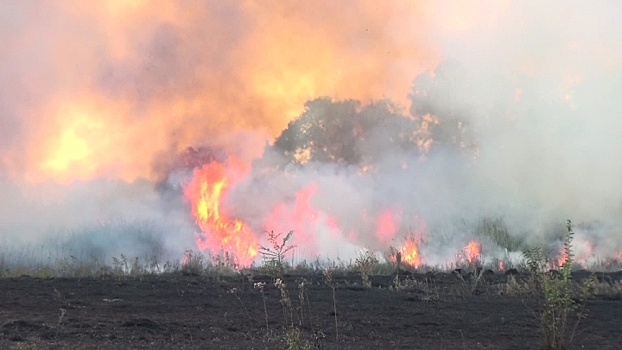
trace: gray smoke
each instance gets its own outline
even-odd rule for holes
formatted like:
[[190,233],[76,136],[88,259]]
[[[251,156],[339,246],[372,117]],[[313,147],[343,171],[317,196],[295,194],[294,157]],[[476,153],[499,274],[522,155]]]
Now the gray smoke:
[[[409,112],[403,112],[404,118],[414,118],[423,124],[426,114],[439,122],[430,127],[433,144],[425,160],[411,149],[407,152],[382,138],[361,139],[355,143],[362,153],[361,159],[368,156],[376,159],[377,170],[370,174],[358,174],[361,163],[348,165],[326,162],[326,155],[317,162],[286,166],[282,172],[267,172],[259,166],[254,178],[236,188],[230,199],[231,210],[255,225],[257,230],[266,230],[264,217],[279,203],[288,202],[293,209],[295,201],[291,194],[313,183],[320,188],[312,198],[313,207],[336,219],[341,229],[340,239],[328,238],[318,246],[327,249],[348,240],[349,232],[356,232],[355,245],[382,251],[394,242],[382,242],[375,235],[375,222],[362,220],[362,212],[375,217],[385,208],[397,208],[402,212],[401,235],[406,234],[417,216],[426,222],[428,262],[443,263],[449,257],[442,252],[457,251],[473,238],[483,242],[485,253],[502,257],[505,252],[499,244],[482,233],[482,222],[501,219],[503,231],[522,245],[543,244],[555,253],[559,251],[566,218],[575,222],[577,256],[580,260],[594,262],[595,257],[613,257],[621,251],[622,167],[618,159],[622,153],[622,120],[619,115],[622,106],[618,96],[622,91],[621,8],[611,1],[593,5],[579,2],[549,3],[522,2],[509,4],[493,18],[494,27],[473,12],[470,27],[454,35],[439,32],[436,38],[446,60],[433,71],[418,76],[414,81]],[[399,135],[404,129],[392,123],[380,123],[366,135]],[[347,115],[336,107],[308,109],[309,113],[328,113],[323,119],[347,119]],[[293,160],[268,148],[264,156],[269,164],[288,164]],[[307,228],[318,236],[333,229],[325,226]],[[347,126],[336,139],[347,140],[351,131]],[[472,11],[485,13],[485,7],[474,6]],[[390,120],[388,109],[378,120]],[[322,248],[310,254],[322,254]],[[399,166],[408,163],[406,170]]]
[[[494,237],[504,237],[514,247],[538,243],[557,250],[566,218],[577,223],[577,255],[613,256],[621,251],[622,171],[621,110],[622,74],[622,9],[616,1],[585,2],[577,1],[483,1],[476,4],[436,1],[421,7],[421,21],[412,24],[396,23],[368,37],[353,19],[346,24],[350,30],[342,33],[330,19],[312,45],[334,35],[341,46],[329,63],[353,60],[364,51],[361,61],[382,67],[369,74],[378,81],[368,94],[393,87],[386,79],[400,77],[407,66],[425,66],[410,59],[391,61],[393,43],[435,53],[442,61],[432,70],[413,77],[413,89],[403,92],[405,106],[360,103],[353,111],[313,110],[329,121],[353,112],[377,121],[366,127],[366,140],[353,140],[353,134],[332,135],[338,140],[350,140],[358,152],[350,163],[324,159],[298,164],[270,143],[247,179],[231,190],[225,209],[251,226],[256,232],[297,230],[300,258],[337,257],[347,260],[363,247],[383,251],[417,229],[426,231],[421,253],[429,263],[445,263],[472,239],[481,240],[485,254],[502,257],[506,250]],[[288,103],[278,106],[256,90],[263,81],[255,69],[273,66],[268,55],[255,64],[260,51],[252,41],[265,23],[249,21],[249,10],[207,2],[196,5],[201,11],[177,11],[195,16],[149,21],[139,15],[136,23],[122,27],[137,30],[125,46],[127,57],[110,48],[119,43],[107,36],[106,16],[72,4],[57,8],[32,2],[0,4],[0,35],[6,43],[0,51],[4,64],[0,69],[0,230],[5,242],[37,245],[58,242],[71,250],[113,256],[119,254],[142,255],[154,250],[175,254],[191,246],[195,228],[179,188],[189,173],[168,168],[161,158],[173,158],[189,143],[206,144],[249,159],[259,153],[257,145],[269,140],[265,135],[282,127],[288,116],[272,114],[287,109]],[[74,95],[89,101],[87,111],[99,111],[100,102],[114,102],[106,120],[112,123],[110,148],[95,154],[109,157],[100,171],[109,178],[135,166],[144,177],[150,164],[160,180],[168,176],[172,190],[163,194],[158,185],[144,179],[130,182],[97,178],[67,185],[27,182],[26,175],[36,175],[47,149],[37,141],[61,131],[45,128],[47,120],[60,119],[55,102]],[[313,184],[317,187],[308,204],[320,214],[316,221],[293,218],[297,192]],[[377,217],[387,209],[399,217],[399,232],[394,241],[382,241],[377,235]],[[356,86],[358,96],[366,96],[364,70],[347,70],[336,85],[324,84],[342,93],[348,85]],[[324,83],[340,70],[320,71]],[[403,135],[414,124],[429,131]],[[291,56],[284,62],[295,61],[293,72],[302,64]],[[313,5],[306,5],[305,13],[315,14]],[[120,31],[113,34],[124,38],[131,35]],[[326,136],[341,129],[331,129],[320,135]],[[269,217],[282,204],[281,214]],[[373,14],[363,11],[372,25]],[[87,135],[99,141],[101,134]],[[331,89],[313,94],[332,94]],[[490,221],[497,230],[490,234]],[[244,80],[253,72],[253,82]],[[344,102],[328,100],[327,105]]]

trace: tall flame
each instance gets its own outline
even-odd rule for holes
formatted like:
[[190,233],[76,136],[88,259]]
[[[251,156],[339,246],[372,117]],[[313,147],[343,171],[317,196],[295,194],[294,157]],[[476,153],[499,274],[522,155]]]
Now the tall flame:
[[402,257],[402,261],[408,265],[415,267],[419,267],[422,263],[422,258],[421,258],[417,244],[414,240],[408,239],[404,244],[400,250]]
[[[217,254],[224,251],[232,254],[240,266],[249,266],[257,254],[258,245],[255,234],[239,219],[230,218],[222,209],[221,205],[230,186],[237,180],[231,176],[231,170],[225,164],[214,161],[194,170],[192,181],[184,188],[184,193],[192,205],[191,212],[202,231],[202,234],[195,234],[195,240],[198,247],[201,251],[208,250],[212,253]],[[235,158],[230,158],[228,165],[233,168],[240,168]]]

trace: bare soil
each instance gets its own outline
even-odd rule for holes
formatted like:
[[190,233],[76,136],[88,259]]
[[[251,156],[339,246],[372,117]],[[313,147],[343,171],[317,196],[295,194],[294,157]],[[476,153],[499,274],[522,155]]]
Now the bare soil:
[[[467,283],[451,272],[406,276],[417,283],[407,291],[390,291],[392,277],[372,277],[372,289],[362,287],[360,277],[354,274],[335,276],[335,294],[337,313],[337,326],[335,320],[332,289],[325,283],[322,275],[286,276],[285,280],[292,304],[290,314],[280,301],[282,297],[270,276],[203,277],[172,275],[136,278],[44,279],[25,277],[0,280],[0,349],[287,349],[284,337],[292,322],[285,319],[293,316],[293,325],[301,330],[300,338],[308,344],[324,349],[540,349],[542,344],[540,330],[533,313],[534,302],[523,297],[503,295],[501,285],[507,280],[505,275],[490,275],[474,291],[466,276]],[[581,324],[571,348],[580,349],[622,349],[622,299],[597,297],[589,302],[589,315]],[[308,285],[301,318],[298,285],[304,277]],[[254,282],[265,282],[265,302],[259,290],[254,288]],[[622,278],[619,273],[609,275],[614,281]]]

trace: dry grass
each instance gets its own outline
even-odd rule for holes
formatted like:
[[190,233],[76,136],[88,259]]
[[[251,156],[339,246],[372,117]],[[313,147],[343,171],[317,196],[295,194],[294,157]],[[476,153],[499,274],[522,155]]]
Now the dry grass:
[[604,280],[594,284],[594,292],[595,296],[601,298],[609,300],[622,300],[622,280],[614,281],[610,279],[608,280]]

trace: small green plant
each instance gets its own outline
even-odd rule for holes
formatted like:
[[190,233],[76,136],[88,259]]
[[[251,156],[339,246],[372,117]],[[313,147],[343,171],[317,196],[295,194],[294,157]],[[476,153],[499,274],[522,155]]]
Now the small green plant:
[[586,316],[586,302],[594,293],[594,287],[595,281],[593,277],[585,279],[579,287],[574,289],[571,273],[574,257],[571,244],[574,236],[570,220],[567,220],[567,232],[564,242],[564,254],[565,260],[562,265],[559,272],[551,273],[546,268],[549,264],[541,247],[535,247],[524,252],[528,268],[532,275],[531,284],[538,303],[539,308],[535,315],[539,322],[544,339],[544,349],[559,350],[567,349],[573,338],[580,323]]
[[284,274],[286,266],[285,259],[285,255],[290,251],[296,247],[296,246],[287,243],[293,234],[293,231],[289,231],[281,240],[282,233],[276,234],[272,230],[268,235],[268,240],[272,246],[272,248],[261,246],[259,249],[264,261],[264,269],[275,276],[281,276]]
[[359,254],[355,261],[356,269],[360,272],[363,283],[367,288],[371,288],[370,271],[375,267],[378,262],[378,260],[374,253],[370,251],[366,251]]

